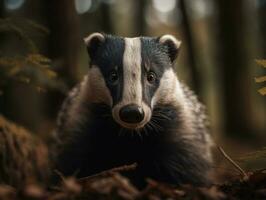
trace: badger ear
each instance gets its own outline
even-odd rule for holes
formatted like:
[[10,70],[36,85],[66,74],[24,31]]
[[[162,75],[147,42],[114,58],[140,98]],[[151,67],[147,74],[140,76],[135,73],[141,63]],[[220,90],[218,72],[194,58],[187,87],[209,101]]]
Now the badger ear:
[[85,38],[84,39],[85,45],[86,43],[88,53],[91,59],[94,57],[99,46],[103,43],[104,43],[105,39],[106,39],[104,35],[104,34],[96,32],[91,34]]
[[157,38],[158,42],[167,48],[168,54],[171,61],[172,62],[174,62],[178,55],[181,44],[181,41],[177,40],[174,36],[170,35],[164,35],[162,36]]

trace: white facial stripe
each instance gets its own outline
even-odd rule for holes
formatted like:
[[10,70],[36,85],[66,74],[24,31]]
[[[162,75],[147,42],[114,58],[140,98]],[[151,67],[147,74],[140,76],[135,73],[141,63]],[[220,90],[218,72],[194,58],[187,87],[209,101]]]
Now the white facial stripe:
[[[122,101],[115,105],[112,110],[112,114],[115,120],[121,125],[127,128],[133,129],[137,129],[142,127],[150,121],[151,115],[151,110],[148,105],[145,104],[142,100],[142,94],[141,71],[141,42],[140,38],[125,38],[125,49],[123,57],[123,73],[124,85],[123,90]],[[141,123],[132,124],[124,122],[121,120],[119,115],[120,109],[129,104],[136,104],[142,108],[144,112],[144,118]]]
[[125,49],[123,57],[123,69],[124,83],[123,94],[122,105],[124,101],[127,104],[134,103],[140,105],[142,101],[142,96],[141,75],[141,43],[140,38],[125,38]]

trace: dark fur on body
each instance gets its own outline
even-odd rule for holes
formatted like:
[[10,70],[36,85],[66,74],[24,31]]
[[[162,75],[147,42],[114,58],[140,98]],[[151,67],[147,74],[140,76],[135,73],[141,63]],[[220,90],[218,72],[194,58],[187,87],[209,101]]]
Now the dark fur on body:
[[[59,133],[65,133],[59,138],[63,138],[62,149],[59,155],[58,169],[66,175],[72,175],[76,172],[78,177],[82,177],[90,175],[115,167],[137,162],[138,166],[136,171],[128,174],[136,185],[143,186],[146,178],[149,177],[161,181],[174,184],[181,184],[188,183],[196,185],[205,185],[210,183],[208,172],[211,168],[210,161],[203,156],[205,152],[204,147],[208,142],[205,136],[206,131],[205,122],[204,108],[201,105],[199,110],[194,110],[197,122],[193,122],[199,126],[195,127],[197,136],[192,140],[181,137],[187,134],[182,128],[182,124],[187,123],[179,109],[170,105],[158,105],[154,108],[152,120],[154,124],[150,124],[138,132],[122,128],[113,120],[109,106],[102,104],[98,104],[86,105],[86,103],[82,106],[85,119],[78,125],[82,128],[78,130],[64,130],[63,125]],[[191,91],[185,86],[183,86],[186,93],[187,100],[194,104],[200,105]],[[66,102],[64,107],[69,107],[75,98],[75,93]],[[78,95],[78,86],[75,91]]]

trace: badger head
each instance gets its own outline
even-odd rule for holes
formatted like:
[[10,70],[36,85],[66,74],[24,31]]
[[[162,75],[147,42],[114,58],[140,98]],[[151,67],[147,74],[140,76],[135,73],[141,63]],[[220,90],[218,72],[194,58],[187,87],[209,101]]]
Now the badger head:
[[84,38],[90,58],[89,83],[92,93],[89,101],[96,103],[103,103],[109,106],[111,109],[113,119],[124,128],[133,129],[139,129],[145,126],[152,119],[154,107],[159,104],[167,104],[176,99],[176,77],[172,67],[175,60],[178,54],[181,42],[171,35],[164,35],[157,38],[147,37],[125,38],[98,33],[94,33]]

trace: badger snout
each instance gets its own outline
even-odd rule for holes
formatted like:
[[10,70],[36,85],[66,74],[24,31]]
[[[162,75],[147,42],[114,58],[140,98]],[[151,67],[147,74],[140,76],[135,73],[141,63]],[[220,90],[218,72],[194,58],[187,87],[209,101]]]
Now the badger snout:
[[150,121],[152,112],[150,108],[144,103],[136,104],[138,103],[126,103],[128,104],[122,103],[115,105],[112,110],[112,115],[114,120],[123,127],[125,128],[132,129],[139,129],[143,127]]
[[121,108],[119,112],[120,119],[124,122],[129,123],[140,123],[144,118],[144,114],[145,116],[143,109],[139,106],[135,104],[129,104],[131,105],[127,105]]

